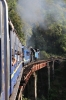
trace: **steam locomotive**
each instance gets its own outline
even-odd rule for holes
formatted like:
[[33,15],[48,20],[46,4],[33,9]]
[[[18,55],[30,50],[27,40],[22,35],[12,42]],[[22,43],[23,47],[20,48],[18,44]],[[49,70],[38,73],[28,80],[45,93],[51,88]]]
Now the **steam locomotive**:
[[[8,8],[7,4],[5,0],[0,0],[0,100],[10,100],[8,99],[11,94],[12,94],[14,87],[15,83],[16,85],[17,79],[20,74],[21,69],[25,66],[24,65],[30,62],[38,59],[39,57],[39,50],[36,49],[35,51],[31,46],[30,49],[24,46],[20,41],[18,35],[17,35],[14,27],[11,21],[11,20],[8,19]],[[14,62],[16,63],[11,63]]]

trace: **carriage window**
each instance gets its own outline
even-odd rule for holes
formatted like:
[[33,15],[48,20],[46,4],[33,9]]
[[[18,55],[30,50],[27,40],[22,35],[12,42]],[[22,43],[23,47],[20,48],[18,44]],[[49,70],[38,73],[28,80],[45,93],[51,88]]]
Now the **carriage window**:
[[26,54],[28,56],[31,54],[27,51]]
[[24,56],[24,48],[22,48],[22,53]]

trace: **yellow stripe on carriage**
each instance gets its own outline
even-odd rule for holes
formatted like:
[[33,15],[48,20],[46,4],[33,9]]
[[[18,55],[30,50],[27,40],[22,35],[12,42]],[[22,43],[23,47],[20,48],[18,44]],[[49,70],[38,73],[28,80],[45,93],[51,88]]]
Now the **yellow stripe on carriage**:
[[14,75],[18,69],[19,67],[22,63],[22,60],[21,63],[17,66],[15,70],[11,76],[11,80],[14,76]]

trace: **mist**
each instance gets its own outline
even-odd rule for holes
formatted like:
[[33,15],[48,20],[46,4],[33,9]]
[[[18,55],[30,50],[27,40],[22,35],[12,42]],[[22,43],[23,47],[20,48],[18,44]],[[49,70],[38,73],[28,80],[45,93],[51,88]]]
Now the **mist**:
[[[54,16],[57,20],[57,18],[62,16],[58,15],[60,16],[56,15],[58,13],[59,15],[60,10],[63,10],[59,7],[63,6],[61,7],[66,6],[64,2],[61,0],[57,1],[59,0],[50,0],[48,3],[48,0],[18,0],[17,10],[22,19],[26,22],[32,25],[35,23],[41,23],[45,20],[46,16],[46,15],[50,13],[50,14],[54,15]],[[54,2],[52,5],[51,2]],[[58,5],[60,6],[57,6]]]
[[18,3],[18,11],[23,20],[30,24],[36,23],[42,21],[44,16],[42,15],[42,11],[44,4],[43,5],[43,0],[19,0]]
[[63,19],[62,18],[64,15],[63,7],[66,7],[66,5],[64,1],[60,0],[49,0],[51,1],[47,0],[18,0],[17,7],[17,11],[21,17],[24,22],[24,29],[26,41],[27,43],[28,38],[30,38],[32,33],[32,29],[34,26],[35,25],[39,25],[45,29],[46,27],[47,29],[47,23],[45,23],[46,18],[48,21],[47,16],[47,15],[51,15],[53,19],[55,22],[60,22],[58,21]]

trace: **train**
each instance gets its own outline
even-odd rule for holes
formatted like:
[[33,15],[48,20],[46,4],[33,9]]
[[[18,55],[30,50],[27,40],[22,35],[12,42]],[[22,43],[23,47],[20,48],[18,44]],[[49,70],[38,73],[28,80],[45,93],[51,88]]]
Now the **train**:
[[9,98],[13,91],[15,85],[17,81],[18,76],[19,77],[21,69],[24,68],[24,65],[36,60],[39,59],[39,50],[37,49],[33,49],[32,47],[28,48],[22,44],[18,36],[13,24],[12,23],[8,16],[8,6],[6,0],[0,0],[0,100],[9,100]]

